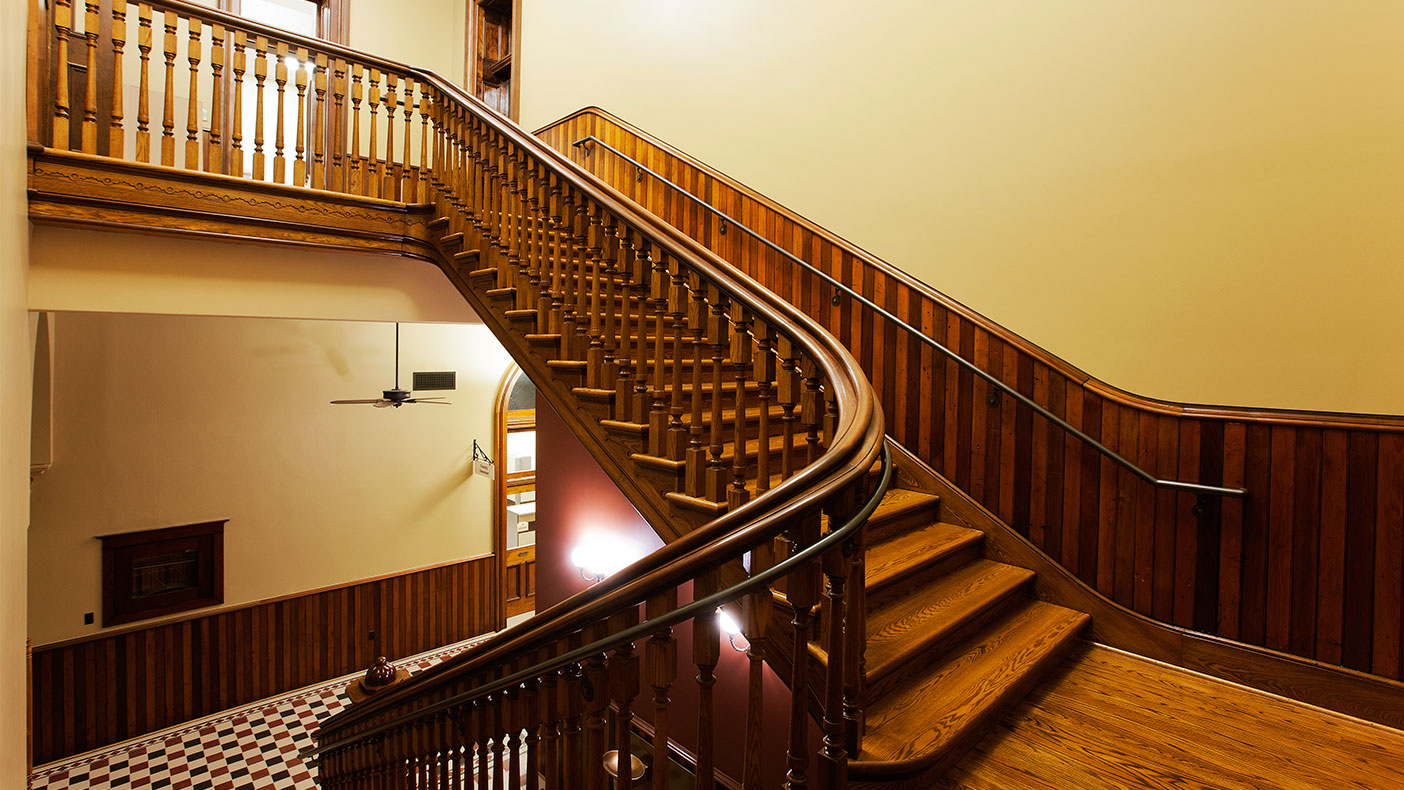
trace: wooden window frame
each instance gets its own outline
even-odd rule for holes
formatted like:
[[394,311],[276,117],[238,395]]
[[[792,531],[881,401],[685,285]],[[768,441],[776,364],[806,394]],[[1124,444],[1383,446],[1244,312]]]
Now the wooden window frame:
[[[317,37],[336,43],[345,45],[349,30],[349,2],[345,0],[312,0],[318,7],[318,20]],[[242,0],[219,0],[219,10],[242,17]]]
[[[101,536],[102,550],[103,628],[220,604],[224,602],[223,544],[225,519],[165,528]],[[141,557],[163,552],[196,550],[197,581],[195,589],[154,596],[144,602],[132,598],[130,586],[132,564]]]

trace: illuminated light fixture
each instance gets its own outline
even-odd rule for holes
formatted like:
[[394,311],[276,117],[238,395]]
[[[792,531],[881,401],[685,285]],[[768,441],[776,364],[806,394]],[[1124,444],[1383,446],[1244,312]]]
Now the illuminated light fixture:
[[[727,634],[732,648],[738,652],[744,652],[749,649],[749,642],[742,633],[740,625],[734,617],[723,607],[718,607],[717,612],[719,625],[722,631]],[[738,637],[741,642],[738,646]]]
[[584,580],[594,583],[601,581],[634,561],[635,557],[629,547],[616,540],[594,536],[581,541],[570,553],[570,561],[579,571]]

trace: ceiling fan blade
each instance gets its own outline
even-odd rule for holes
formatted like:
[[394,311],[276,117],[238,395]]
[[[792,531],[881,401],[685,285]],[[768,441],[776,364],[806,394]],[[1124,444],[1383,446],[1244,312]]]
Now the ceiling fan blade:
[[345,404],[375,404],[380,402],[384,399],[355,399],[351,400],[334,400],[329,403],[338,405]]
[[420,403],[430,405],[453,405],[449,402],[437,399],[407,399],[405,403]]
[[385,399],[378,399],[380,400],[370,401],[376,408],[387,408],[395,404],[396,402]]

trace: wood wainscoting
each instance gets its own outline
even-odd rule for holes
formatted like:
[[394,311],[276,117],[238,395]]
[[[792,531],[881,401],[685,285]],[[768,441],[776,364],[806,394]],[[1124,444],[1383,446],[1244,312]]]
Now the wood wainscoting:
[[490,554],[269,600],[117,629],[102,634],[34,648],[32,663],[32,737],[34,765],[42,764],[366,668],[378,655],[398,659],[495,630],[500,590],[496,556]]
[[[536,132],[543,140],[815,318],[853,352],[877,391],[890,435],[1090,585],[1119,604],[1164,622],[1393,679],[1404,675],[1404,418],[1181,405],[1143,398],[1102,383],[932,288],[680,151],[601,110],[590,107]],[[1157,477],[1248,489],[1245,500],[1209,498],[1198,508],[1194,495],[1152,488],[1046,420],[850,298],[831,301],[832,288],[600,146],[572,147],[592,134],[853,289]]]

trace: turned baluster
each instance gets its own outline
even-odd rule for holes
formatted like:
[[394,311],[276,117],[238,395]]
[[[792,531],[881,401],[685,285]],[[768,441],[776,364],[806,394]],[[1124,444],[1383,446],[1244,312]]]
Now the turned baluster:
[[414,111],[418,105],[415,100],[415,81],[407,75],[404,79],[403,102],[403,136],[402,169],[397,172],[397,195],[404,203],[416,203],[416,191],[412,161],[412,132]]
[[709,283],[707,287],[707,300],[711,308],[708,325],[708,341],[712,351],[711,390],[712,417],[709,435],[708,456],[706,475],[706,498],[714,502],[725,502],[727,477],[723,459],[724,444],[723,403],[722,391],[723,373],[729,341],[730,326],[727,317],[727,304],[719,288]]
[[351,91],[352,113],[352,131],[349,152],[350,161],[348,165],[350,169],[347,192],[359,195],[366,194],[365,181],[363,168],[364,162],[360,152],[361,112],[361,105],[363,97],[363,88],[362,81],[364,70],[362,65],[353,63],[351,67],[352,81]]
[[520,790],[520,778],[521,774],[520,753],[522,720],[521,716],[522,708],[521,687],[511,687],[503,691],[503,716],[504,728],[501,732],[502,746],[502,764],[507,777],[503,786],[511,790]]
[[756,342],[753,377],[757,384],[757,399],[759,403],[757,435],[757,465],[756,470],[757,494],[770,490],[770,472],[771,466],[770,443],[771,437],[770,410],[773,397],[773,388],[776,377],[776,362],[773,335],[768,324],[757,320],[753,330]]
[[513,308],[521,307],[519,300],[523,297],[520,281],[523,273],[522,256],[523,239],[520,218],[524,212],[521,199],[518,166],[519,153],[515,145],[504,139],[501,145],[502,190],[504,211],[502,230],[506,256],[507,275],[501,286],[515,288]]
[[[697,680],[698,690],[698,717],[696,779],[696,790],[714,790],[715,786],[713,688],[715,684],[715,668],[720,658],[720,644],[715,611],[698,614],[693,623],[693,659],[698,671]],[[720,587],[719,572],[713,569],[702,572],[694,582],[694,599],[700,599],[715,593]]]
[[332,58],[330,62],[331,74],[329,89],[331,93],[331,108],[327,130],[327,141],[330,165],[328,173],[329,189],[337,192],[346,193],[349,189],[347,182],[345,146],[346,88],[346,62],[339,58]]
[[708,344],[707,334],[709,313],[704,286],[699,275],[693,273],[690,278],[689,291],[691,297],[688,309],[687,322],[692,331],[692,358],[690,411],[687,435],[687,448],[684,455],[685,465],[684,493],[692,497],[702,497],[704,490],[706,459],[706,449],[703,437],[704,406],[703,385],[706,358],[704,354]]
[[[637,656],[634,645],[631,641],[617,648],[610,663],[610,685],[616,719],[615,743],[618,756],[615,790],[630,790],[633,786],[632,769],[632,725],[633,719],[632,704],[638,694],[640,682]],[[628,625],[635,625],[637,609],[630,609],[634,616],[627,619]]]
[[547,240],[547,224],[549,220],[549,189],[541,167],[532,161],[529,165],[528,178],[528,204],[532,220],[531,226],[528,286],[531,298],[526,306],[536,311],[536,332],[545,332],[549,322],[550,305]]
[[233,53],[232,68],[234,75],[233,98],[233,113],[231,127],[231,144],[225,170],[230,175],[243,176],[245,157],[243,142],[244,117],[243,110],[243,86],[247,67],[246,50],[248,42],[248,34],[234,30],[232,38]]
[[781,336],[778,341],[778,352],[781,362],[778,370],[776,386],[776,398],[783,409],[782,424],[783,442],[781,464],[781,479],[785,480],[792,476],[795,470],[794,444],[795,438],[795,409],[798,403],[800,380],[798,369],[799,357],[795,344],[787,337]]
[[[743,777],[743,787],[747,790],[760,790],[762,773],[762,736],[764,729],[763,681],[767,647],[767,631],[773,606],[772,595],[768,587],[762,587],[759,591],[747,597],[742,603],[748,648],[748,687]],[[774,541],[767,541],[752,549],[749,572],[753,576],[771,568],[775,563]],[[803,695],[803,689],[795,689],[797,695]]]
[[294,81],[296,91],[295,110],[296,120],[293,177],[293,186],[307,186],[306,129],[307,108],[308,69],[310,65],[308,49],[299,47],[295,52],[296,66]]
[[[653,689],[653,763],[652,790],[667,790],[669,742],[669,695],[672,684],[677,676],[678,645],[671,628],[666,627],[654,633],[646,644],[645,661],[649,684]],[[649,619],[660,617],[677,608],[677,594],[675,589],[671,589],[648,600],[645,613]]]
[[602,285],[603,276],[602,251],[603,224],[601,218],[602,210],[592,201],[589,205],[586,229],[586,247],[585,254],[588,261],[588,271],[590,294],[589,310],[590,315],[588,347],[586,353],[586,387],[598,389],[604,386],[604,371],[603,310],[604,312]]
[[399,166],[395,159],[395,114],[398,108],[398,76],[391,72],[385,72],[386,88],[383,98],[386,110],[385,160],[383,165],[381,195],[387,199],[399,199],[396,190],[398,179]]
[[187,59],[190,67],[189,82],[189,96],[187,120],[187,135],[185,147],[184,169],[200,170],[200,115],[198,94],[199,76],[199,65],[201,61],[202,39],[202,23],[198,18],[192,17],[187,20],[188,28]]
[[[99,29],[100,3],[96,0],[88,0],[85,4],[84,33],[87,51],[86,68],[86,90],[83,117],[81,124],[81,149],[83,153],[96,154],[97,130],[97,94],[98,90],[97,75],[97,56]],[[67,63],[60,63],[61,67],[66,68]]]
[[324,54],[317,54],[313,63],[313,93],[311,99],[312,104],[311,111],[313,119],[311,188],[324,189],[328,187],[326,177],[326,143],[327,125],[325,120],[328,113],[326,99],[328,87],[328,57]]
[[55,0],[54,11],[54,25],[56,33],[56,59],[55,64],[56,78],[52,145],[55,149],[70,150],[69,57],[68,53],[69,39],[72,28],[72,8],[70,0]]
[[747,458],[745,428],[746,391],[749,368],[753,362],[753,343],[749,332],[751,320],[743,305],[738,302],[732,302],[730,316],[732,325],[730,362],[735,366],[735,391],[734,446],[731,484],[727,493],[727,501],[730,509],[734,509],[745,503],[750,496],[746,488]]
[[516,288],[514,308],[521,310],[534,309],[534,297],[531,288],[533,261],[533,234],[532,230],[529,182],[530,178],[527,151],[514,145],[513,176],[516,211],[514,222],[516,229],[518,263],[513,284]]
[[575,209],[575,191],[561,183],[561,219],[558,228],[558,247],[561,275],[562,310],[560,324],[560,350],[561,358],[571,359],[576,340],[578,315],[577,310],[577,294],[583,295],[580,282],[576,275],[573,223],[577,221]]
[[[824,645],[827,652],[823,712],[823,745],[820,753],[818,788],[828,790],[846,787],[847,757],[845,746],[845,723],[843,706],[846,651],[846,584],[855,546],[846,540],[843,545],[829,551],[823,558],[823,571],[825,579],[825,630]],[[844,494],[828,513],[831,530],[841,526],[853,513],[850,495]]]
[[286,114],[285,105],[288,68],[287,62],[289,49],[288,44],[279,42],[276,46],[275,78],[276,92],[276,111],[275,150],[273,172],[273,181],[280,184],[286,181],[286,160],[284,155],[285,143],[285,122]]
[[564,333],[563,324],[565,312],[564,278],[565,254],[562,241],[564,221],[563,217],[564,205],[563,194],[558,173],[549,173],[548,177],[549,185],[548,204],[550,244],[551,280],[550,296],[551,300],[550,315],[545,331],[549,333]]
[[634,337],[637,269],[638,263],[635,231],[621,223],[616,226],[619,240],[617,247],[617,275],[621,280],[619,321],[616,334],[618,339],[614,353],[614,416],[618,421],[633,421],[632,402],[634,383],[634,351],[638,346]]
[[650,313],[651,281],[653,274],[651,245],[643,234],[635,230],[632,242],[635,258],[632,271],[631,290],[636,294],[637,308],[637,319],[632,330],[635,349],[633,354],[635,363],[634,388],[629,397],[628,411],[630,420],[637,423],[646,423],[650,400],[648,393],[649,368],[648,364],[649,350],[648,319]]
[[613,215],[605,214],[603,222],[602,268],[605,279],[604,301],[606,308],[603,318],[604,360],[601,386],[605,389],[612,389],[619,374],[618,351],[620,346],[618,330],[623,314],[628,310],[628,294],[621,283],[623,246],[620,231],[621,226]]
[[[541,769],[540,748],[542,720],[539,687],[539,680],[534,679],[525,683],[523,691],[523,720],[525,727],[524,747],[526,752],[525,769],[525,790],[539,790]],[[532,664],[541,656],[534,652]]]
[[801,394],[800,419],[806,431],[806,464],[816,461],[821,452],[820,445],[820,426],[823,420],[819,372],[817,363],[806,356],[802,358],[800,369],[803,381],[803,389]]
[[211,115],[208,134],[209,146],[205,167],[208,172],[224,173],[224,156],[222,131],[224,123],[223,115],[224,103],[224,83],[223,74],[225,63],[225,28],[218,23],[211,27],[211,60],[212,82]]
[[[785,787],[789,790],[805,790],[808,785],[809,748],[808,729],[810,716],[807,705],[809,683],[808,670],[809,666],[808,651],[813,607],[818,603],[820,562],[812,561],[801,565],[786,577],[786,596],[792,611],[792,661],[790,681],[791,695],[789,738],[787,751],[788,765]],[[821,523],[819,511],[812,511],[791,525],[786,533],[790,556],[795,556],[818,540]]]
[[264,150],[265,134],[265,84],[268,74],[268,38],[260,35],[254,38],[255,59],[254,64],[255,96],[254,141],[254,150],[252,158],[252,178],[261,181],[266,179],[266,155]]
[[685,411],[684,402],[683,345],[689,299],[686,283],[686,275],[681,262],[674,259],[669,268],[669,280],[667,296],[667,309],[672,329],[672,368],[671,373],[672,389],[669,400],[668,421],[665,449],[668,458],[677,461],[683,460],[686,444],[686,431],[682,418]]
[[491,716],[490,701],[486,698],[473,701],[473,720],[475,759],[477,774],[477,787],[482,788],[490,788],[495,786],[491,784],[491,754],[489,746]]
[[423,203],[429,202],[430,188],[429,184],[430,174],[429,165],[430,135],[430,101],[427,94],[422,92],[419,104],[419,115],[421,123],[421,135],[419,171],[415,187],[416,202]]
[[384,99],[380,85],[381,73],[379,69],[373,68],[369,71],[368,84],[367,106],[370,115],[369,122],[366,185],[366,194],[371,197],[378,198],[382,197],[384,184],[380,164],[380,150],[378,131],[378,119]]
[[[573,664],[563,671],[562,691],[565,702],[563,709],[565,718],[562,730],[562,738],[564,745],[560,768],[562,781],[561,786],[567,790],[580,790],[583,784],[582,769],[584,765],[581,749],[582,744],[581,729],[585,705],[582,693],[585,680],[582,669],[579,664]],[[592,762],[599,767],[598,755]]]
[[848,586],[848,593],[846,601],[845,656],[843,692],[843,705],[845,748],[849,754],[854,755],[861,753],[861,741],[864,728],[862,702],[864,687],[866,632],[866,586],[859,581],[865,578],[864,537],[865,529],[860,528],[850,540],[852,546],[849,576],[856,581]]
[[665,323],[668,311],[669,272],[670,260],[659,249],[659,254],[653,259],[650,280],[649,312],[653,318],[651,339],[653,362],[650,385],[651,401],[648,408],[649,455],[664,457],[667,451],[669,405],[666,387],[667,359],[665,347],[667,333]]
[[108,155],[117,158],[125,158],[125,145],[123,123],[123,98],[124,86],[123,71],[124,51],[127,35],[127,0],[113,0],[112,11],[111,41],[113,52],[112,100],[108,141]]
[[152,11],[149,3],[143,2],[138,5],[138,28],[139,76],[136,145],[135,160],[141,162],[151,162],[150,122],[150,55],[152,48]]
[[586,714],[584,727],[585,749],[585,790],[604,790],[606,779],[601,758],[606,749],[606,719],[605,714],[609,704],[609,677],[605,654],[597,654],[587,659],[584,666],[585,675],[583,688]]
[[163,24],[164,28],[163,51],[165,66],[163,133],[161,144],[162,158],[161,165],[166,166],[174,166],[175,141],[174,134],[174,104],[175,100],[174,85],[174,73],[177,54],[177,30],[178,18],[175,12],[167,10],[164,14]]
[[553,671],[547,673],[542,679],[540,699],[543,709],[544,722],[541,748],[542,756],[541,764],[545,787],[551,790],[562,787],[560,751],[561,743],[559,734],[562,723],[562,707],[560,701],[560,691],[559,672]]

